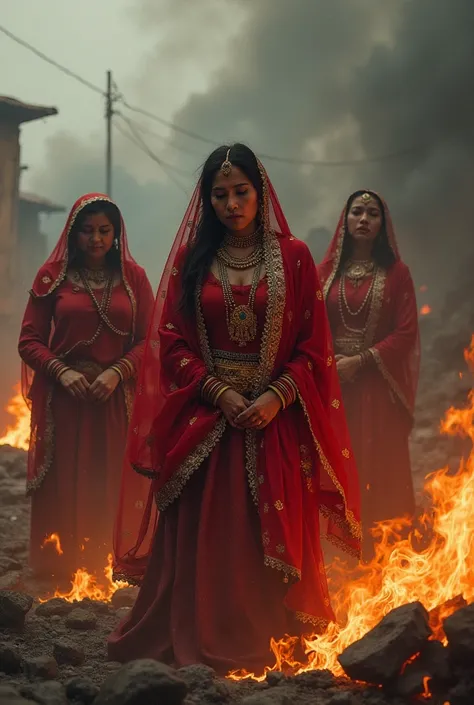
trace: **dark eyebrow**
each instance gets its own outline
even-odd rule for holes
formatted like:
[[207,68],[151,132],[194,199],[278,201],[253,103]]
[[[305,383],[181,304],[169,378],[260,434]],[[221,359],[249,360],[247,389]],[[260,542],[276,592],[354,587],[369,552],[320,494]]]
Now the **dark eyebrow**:
[[[238,188],[244,186],[248,186],[249,184],[249,182],[243,182],[235,185],[233,188]],[[220,186],[222,187],[213,187],[212,191],[222,191],[226,190],[226,187],[224,186]]]

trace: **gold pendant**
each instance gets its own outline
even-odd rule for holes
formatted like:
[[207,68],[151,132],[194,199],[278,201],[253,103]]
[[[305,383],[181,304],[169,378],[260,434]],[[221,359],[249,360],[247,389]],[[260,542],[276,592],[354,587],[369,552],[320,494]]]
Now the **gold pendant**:
[[247,305],[241,305],[234,308],[231,314],[228,327],[230,339],[234,342],[238,342],[239,346],[244,347],[247,343],[252,341],[256,338],[257,332],[257,317],[251,308]]

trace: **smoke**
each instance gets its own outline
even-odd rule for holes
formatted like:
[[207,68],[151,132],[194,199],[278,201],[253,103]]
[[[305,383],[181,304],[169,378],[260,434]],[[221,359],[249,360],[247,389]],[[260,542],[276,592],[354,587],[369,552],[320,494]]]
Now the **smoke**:
[[[438,294],[447,291],[465,257],[473,252],[469,197],[474,187],[474,42],[474,4],[469,0],[395,0],[391,2],[340,0],[300,0],[294,3],[263,0],[256,2],[206,2],[207,16],[215,9],[217,29],[196,23],[196,16],[179,13],[184,3],[178,3],[170,21],[170,3],[143,0],[138,4],[150,30],[164,22],[168,30],[166,44],[158,43],[141,84],[142,98],[153,96],[161,81],[158,68],[173,46],[175,62],[183,51],[189,57],[186,41],[191,35],[195,66],[208,67],[210,55],[216,61],[205,90],[196,90],[173,116],[177,124],[221,142],[230,139],[247,141],[258,153],[303,159],[347,160],[399,153],[399,157],[350,167],[309,167],[281,164],[264,159],[295,233],[304,237],[310,230],[327,228],[333,233],[339,212],[349,192],[360,187],[376,189],[386,197],[394,217],[402,252],[420,283],[436,284]],[[237,11],[239,30],[221,49],[222,16],[231,24]],[[176,134],[172,140],[181,145],[186,138]]]
[[[281,163],[263,158],[296,236],[310,237],[318,259],[324,250],[348,194],[357,188],[374,188],[385,197],[391,209],[404,259],[409,263],[419,284],[428,284],[434,295],[443,296],[472,252],[470,197],[474,187],[474,42],[474,4],[469,0],[396,0],[384,4],[376,0],[299,0],[290,3],[279,0],[204,0],[198,4],[182,0],[134,0],[129,17],[147,40],[156,35],[156,45],[145,55],[140,72],[122,85],[129,100],[219,144],[225,141],[244,140],[259,153],[304,160],[363,160],[354,166],[313,166]],[[188,198],[157,165],[117,135],[114,174],[114,195],[125,215],[133,252],[147,267],[155,284]],[[102,135],[97,140],[99,152],[90,143],[82,144],[71,136],[60,135],[49,144],[47,165],[36,177],[37,190],[69,205],[83,192],[103,187]],[[147,143],[161,158],[185,171],[184,189],[189,196],[200,164],[212,147],[122,109],[124,114],[141,123]],[[373,161],[378,155],[396,155],[389,159]],[[53,236],[61,230],[56,219]]]

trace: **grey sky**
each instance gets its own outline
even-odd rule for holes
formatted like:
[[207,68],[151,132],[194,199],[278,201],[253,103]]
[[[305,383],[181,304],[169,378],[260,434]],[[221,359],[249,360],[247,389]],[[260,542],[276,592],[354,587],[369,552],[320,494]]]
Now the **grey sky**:
[[[257,152],[307,159],[345,160],[392,153],[417,145],[419,150],[400,159],[348,168],[301,167],[265,161],[296,235],[305,237],[311,228],[325,226],[332,231],[349,191],[362,187],[378,189],[386,198],[393,213],[403,253],[420,282],[434,283],[447,272],[450,279],[472,248],[470,202],[473,190],[474,61],[473,56],[474,2],[468,0],[295,0],[85,0],[79,5],[64,0],[2,0],[2,24],[52,57],[102,87],[108,67],[128,100],[214,140],[246,140]],[[0,35],[1,75],[0,92],[28,101],[56,105],[60,116],[24,127],[22,134],[23,162],[29,164],[22,186],[68,205],[82,192],[104,188],[104,130],[103,99]],[[163,171],[121,135],[115,133],[114,194],[126,217],[133,251],[156,279],[187,202],[186,194]],[[175,133],[151,121],[123,111],[146,130],[143,135],[150,147],[164,160],[186,172],[175,176],[190,194],[195,171],[212,147]],[[47,228],[55,238],[61,224],[56,217]],[[450,288],[445,278],[440,289]],[[326,243],[318,242],[318,253]]]

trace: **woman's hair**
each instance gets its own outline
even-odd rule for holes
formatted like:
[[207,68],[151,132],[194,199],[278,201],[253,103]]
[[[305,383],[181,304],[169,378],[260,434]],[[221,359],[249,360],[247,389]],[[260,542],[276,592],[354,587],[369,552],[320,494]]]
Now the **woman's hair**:
[[119,243],[121,235],[121,217],[119,209],[114,203],[104,200],[99,200],[88,204],[79,212],[69,233],[68,240],[69,265],[76,263],[82,254],[77,248],[77,237],[83,226],[85,221],[89,216],[101,214],[105,215],[112,224],[114,231],[114,243],[112,247],[106,255],[106,261],[109,266],[120,269],[121,264],[120,259],[120,249],[116,246],[115,242]]
[[367,192],[376,200],[382,215],[382,222],[379,232],[374,241],[372,251],[372,255],[376,263],[380,266],[386,269],[393,265],[396,259],[395,255],[389,243],[386,227],[385,210],[382,202],[379,196],[372,191],[360,190],[353,193],[349,198],[346,205],[344,226],[345,234],[339,267],[339,271],[351,256],[352,252],[352,239],[347,226],[347,217],[354,200]]
[[[191,318],[194,314],[195,306],[195,293],[198,283],[202,281],[208,272],[225,234],[225,228],[216,215],[211,200],[211,192],[215,177],[225,160],[229,150],[229,161],[244,172],[256,190],[260,207],[263,199],[263,185],[257,158],[251,149],[242,143],[236,143],[232,145],[222,145],[211,153],[202,167],[200,179],[200,193],[202,208],[194,239],[188,243],[188,248],[183,266],[182,285],[182,294],[179,307],[187,317]],[[261,208],[259,208],[258,219],[260,215]]]

